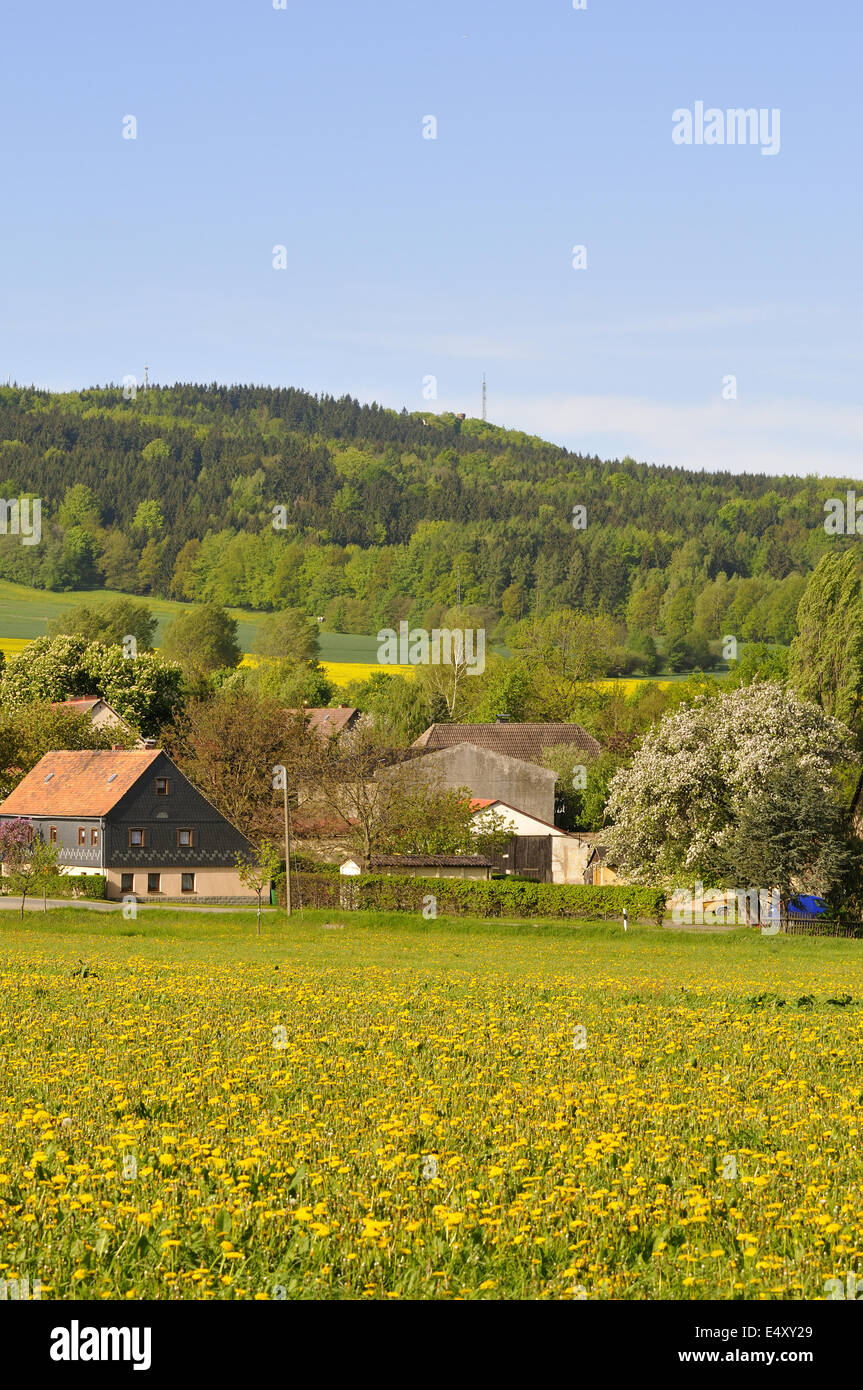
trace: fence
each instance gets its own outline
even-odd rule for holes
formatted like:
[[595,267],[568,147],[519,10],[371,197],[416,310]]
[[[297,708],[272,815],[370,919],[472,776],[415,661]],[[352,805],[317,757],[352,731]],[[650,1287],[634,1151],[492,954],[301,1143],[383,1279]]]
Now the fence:
[[863,922],[856,921],[846,922],[827,920],[821,916],[803,916],[783,914],[781,918],[781,932],[788,934],[810,935],[853,938],[863,937]]

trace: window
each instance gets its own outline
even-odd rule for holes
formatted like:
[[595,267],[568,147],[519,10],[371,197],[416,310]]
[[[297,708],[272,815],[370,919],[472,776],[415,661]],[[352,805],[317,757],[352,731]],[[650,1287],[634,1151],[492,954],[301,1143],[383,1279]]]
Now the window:
[[194,831],[190,829],[178,829],[177,833],[178,837],[177,843],[179,847],[194,847]]
[[156,777],[155,782],[155,791],[156,795],[168,795],[170,790],[170,783],[169,779]]
[[98,829],[92,828],[91,833],[90,840],[91,846],[97,846],[99,843],[99,833]]
[[49,829],[49,840],[51,844],[57,843],[57,830],[56,826],[51,826]]
[[181,890],[185,893],[195,893],[195,875],[192,873],[183,873],[181,876]]
[[85,827],[78,826],[78,845],[86,845],[86,831]]
[[121,873],[121,892],[125,894],[133,892],[134,886],[134,875],[131,873]]
[[148,893],[156,893],[160,892],[160,873],[148,873],[147,879],[148,883],[147,889]]
[[143,848],[146,843],[146,832],[142,829],[129,829],[129,846]]

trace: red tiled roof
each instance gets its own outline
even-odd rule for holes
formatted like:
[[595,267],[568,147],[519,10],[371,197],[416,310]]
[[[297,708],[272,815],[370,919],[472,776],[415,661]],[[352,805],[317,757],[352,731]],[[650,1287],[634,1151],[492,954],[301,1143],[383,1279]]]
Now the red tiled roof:
[[108,813],[162,752],[156,749],[104,750],[56,751],[47,753],[0,805],[0,815],[31,816],[102,816]]
[[357,707],[340,706],[336,708],[319,708],[289,709],[288,713],[294,715],[302,712],[307,718],[308,727],[318,733],[327,736],[340,734],[351,722],[358,711]]
[[52,702],[52,708],[73,708],[83,712],[87,712],[99,703],[106,703],[101,696],[86,696],[70,697],[63,701]]
[[539,816],[521,809],[498,798],[493,799],[473,799],[470,803],[471,812],[475,815],[490,806],[496,806],[501,807],[503,812],[510,811],[522,815],[535,822],[546,826],[561,836],[585,841],[589,838],[581,832],[568,832]]
[[579,725],[572,723],[515,723],[503,722],[491,724],[433,724],[412,744],[413,748],[429,752],[469,743],[518,759],[539,763],[542,749],[560,744],[569,745],[594,758],[601,750],[600,744]]

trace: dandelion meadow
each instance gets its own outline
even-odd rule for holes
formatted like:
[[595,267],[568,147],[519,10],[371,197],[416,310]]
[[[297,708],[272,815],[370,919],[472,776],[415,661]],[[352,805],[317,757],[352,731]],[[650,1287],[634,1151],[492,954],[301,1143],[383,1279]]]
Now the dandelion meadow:
[[863,1039],[863,942],[632,928],[412,920],[371,914],[267,916],[259,939],[249,915],[142,912],[137,920],[70,909],[42,914],[0,916],[0,1277],[40,1279],[44,1299],[792,1299],[825,1298],[825,1280],[860,1270],[863,1263],[863,1168],[859,1144]]

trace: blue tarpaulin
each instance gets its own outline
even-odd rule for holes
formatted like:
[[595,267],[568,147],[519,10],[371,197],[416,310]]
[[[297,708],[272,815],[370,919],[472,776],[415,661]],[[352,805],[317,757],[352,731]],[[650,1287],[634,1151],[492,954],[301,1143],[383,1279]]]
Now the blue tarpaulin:
[[807,894],[797,894],[789,900],[788,911],[791,916],[820,916],[828,911],[829,904],[822,898]]

